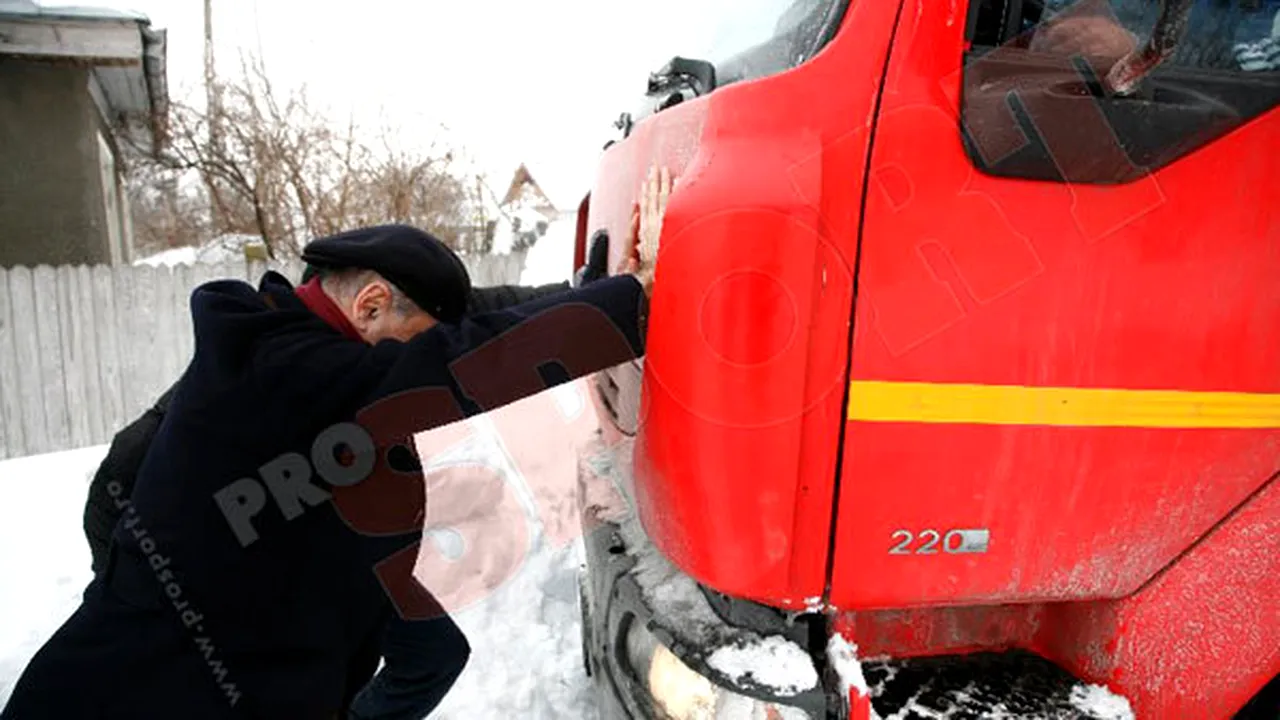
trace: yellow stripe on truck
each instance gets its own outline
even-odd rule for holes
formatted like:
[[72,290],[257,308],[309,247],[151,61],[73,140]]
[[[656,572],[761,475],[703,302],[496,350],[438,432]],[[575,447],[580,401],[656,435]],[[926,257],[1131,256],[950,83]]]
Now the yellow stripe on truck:
[[1012,386],[913,382],[853,381],[850,394],[847,419],[859,421],[917,423],[1172,428],[1280,428],[1280,394]]

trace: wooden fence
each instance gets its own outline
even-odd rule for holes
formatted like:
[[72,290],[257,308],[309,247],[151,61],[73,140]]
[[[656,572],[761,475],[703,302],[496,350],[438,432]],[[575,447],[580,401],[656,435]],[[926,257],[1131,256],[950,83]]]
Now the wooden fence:
[[[75,266],[0,269],[0,459],[102,444],[150,405],[184,370],[194,349],[188,299],[196,286],[215,279],[237,278],[256,282],[268,267],[257,262],[151,268],[147,267]],[[523,253],[466,258],[475,286],[517,283],[524,263]],[[301,266],[272,266],[295,281],[301,274]]]

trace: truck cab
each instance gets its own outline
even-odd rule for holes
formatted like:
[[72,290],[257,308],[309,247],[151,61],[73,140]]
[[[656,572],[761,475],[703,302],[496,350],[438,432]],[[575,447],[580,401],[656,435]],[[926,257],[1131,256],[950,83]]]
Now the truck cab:
[[626,718],[1101,717],[1117,706],[1139,720],[1280,717],[1274,682],[1280,666],[1280,276],[1280,5],[1262,0],[764,0],[745,5],[704,56],[680,56],[651,76],[642,102],[621,120],[579,213],[577,261],[587,281],[633,252],[630,228],[650,171],[667,167],[676,179],[663,220],[644,359],[596,375],[592,384],[603,432],[579,469],[587,558],[583,582],[584,656],[611,716]]

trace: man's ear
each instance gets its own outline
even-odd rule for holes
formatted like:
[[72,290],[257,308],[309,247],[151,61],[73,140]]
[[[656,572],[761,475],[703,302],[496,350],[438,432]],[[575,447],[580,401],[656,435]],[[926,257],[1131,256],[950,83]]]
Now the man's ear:
[[355,315],[358,320],[366,322],[386,313],[390,308],[392,297],[390,289],[384,282],[378,281],[366,285],[357,295],[354,302]]

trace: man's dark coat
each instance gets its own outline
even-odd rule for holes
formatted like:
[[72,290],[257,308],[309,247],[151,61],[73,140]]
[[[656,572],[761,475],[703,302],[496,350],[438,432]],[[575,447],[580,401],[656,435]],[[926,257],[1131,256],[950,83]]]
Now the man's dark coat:
[[[453,326],[440,325],[407,343],[383,342],[373,347],[346,338],[306,308],[283,277],[268,272],[258,289],[234,280],[202,285],[191,298],[196,350],[138,473],[138,481],[115,535],[109,564],[86,592],[80,608],[31,661],[0,718],[331,718],[342,704],[350,659],[384,619],[393,578],[375,576],[373,567],[418,539],[406,524],[382,523],[380,513],[422,516],[409,506],[416,494],[395,489],[384,474],[350,487],[332,487],[310,469],[317,438],[336,425],[360,420],[379,444],[377,476],[392,453],[381,452],[401,437],[517,400],[556,382],[563,382],[641,355],[645,305],[641,285],[632,277],[613,278],[508,310],[479,315]],[[270,488],[252,522],[253,540],[244,546],[215,497],[241,479],[237,486]]]

